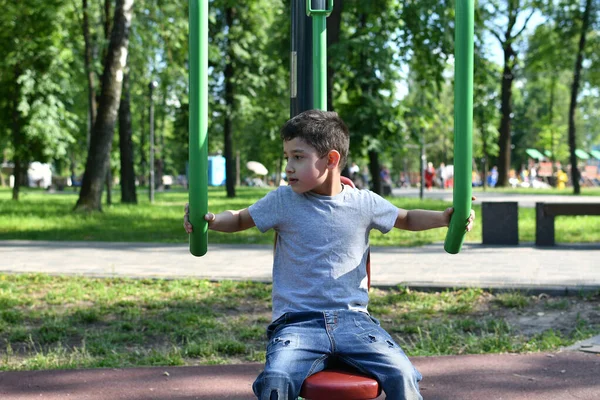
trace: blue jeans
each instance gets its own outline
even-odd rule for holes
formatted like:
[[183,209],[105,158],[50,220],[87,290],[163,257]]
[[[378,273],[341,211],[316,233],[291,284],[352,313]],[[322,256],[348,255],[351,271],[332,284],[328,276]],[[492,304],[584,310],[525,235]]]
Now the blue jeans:
[[377,320],[364,313],[345,310],[334,311],[287,313],[272,323],[267,330],[268,340],[265,370],[258,376],[253,386],[254,394],[261,400],[293,400],[298,397],[303,381],[309,376],[326,368],[329,361],[337,359],[373,377],[378,381],[389,400],[421,400],[418,383],[422,378],[421,374],[416,370],[402,350],[379,324]]

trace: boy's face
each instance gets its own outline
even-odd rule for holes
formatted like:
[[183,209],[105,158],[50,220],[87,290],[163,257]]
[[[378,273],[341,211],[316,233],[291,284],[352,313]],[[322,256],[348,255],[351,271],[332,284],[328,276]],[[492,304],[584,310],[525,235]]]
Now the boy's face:
[[288,183],[296,193],[304,193],[310,191],[318,193],[323,185],[327,178],[328,166],[328,159],[327,155],[320,157],[316,150],[311,146],[299,138],[295,138],[284,142],[283,146],[284,150],[284,156],[287,162],[285,171],[288,179]]

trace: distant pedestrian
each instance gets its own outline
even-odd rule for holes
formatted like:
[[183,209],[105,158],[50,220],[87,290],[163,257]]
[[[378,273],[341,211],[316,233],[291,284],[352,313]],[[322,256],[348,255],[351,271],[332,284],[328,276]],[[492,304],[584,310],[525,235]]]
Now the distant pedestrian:
[[438,170],[438,174],[440,181],[440,187],[441,189],[445,189],[445,186],[447,182],[447,176],[445,163],[441,162]]
[[350,179],[354,180],[353,181],[357,179],[360,169],[358,165],[354,162],[353,161],[349,169],[350,175]]
[[435,175],[436,175],[434,167],[432,162],[429,162],[425,171],[425,183],[427,190],[432,190],[433,182]]
[[361,175],[363,182],[363,189],[369,190],[370,186],[370,173],[368,168],[366,165],[362,167]]

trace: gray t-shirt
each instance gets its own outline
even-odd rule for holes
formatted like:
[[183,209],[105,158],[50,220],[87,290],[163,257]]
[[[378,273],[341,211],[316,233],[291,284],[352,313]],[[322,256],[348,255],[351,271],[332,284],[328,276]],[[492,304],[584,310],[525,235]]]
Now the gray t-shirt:
[[351,310],[367,312],[368,296],[366,266],[369,244],[369,232],[374,228],[386,234],[392,229],[398,214],[398,208],[373,192],[355,189],[345,185],[341,193],[335,196],[322,196],[309,192],[301,194],[296,193],[289,187],[280,187],[249,207],[249,212],[257,227],[263,233],[273,228],[279,233],[274,259],[273,274],[273,321],[288,312],[336,310]]

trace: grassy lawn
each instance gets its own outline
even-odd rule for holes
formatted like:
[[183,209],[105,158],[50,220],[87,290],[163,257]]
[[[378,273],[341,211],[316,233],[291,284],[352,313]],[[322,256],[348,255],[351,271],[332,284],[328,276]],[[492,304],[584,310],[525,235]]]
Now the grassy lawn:
[[[183,206],[188,200],[187,192],[175,189],[170,191],[156,194],[156,202],[151,205],[147,199],[147,193],[142,191],[138,193],[140,204],[136,206],[116,204],[104,208],[104,212],[88,214],[71,212],[78,196],[73,192],[53,193],[31,189],[24,189],[18,202],[10,200],[11,192],[6,188],[0,188],[0,239],[99,241],[184,243],[188,239],[182,227]],[[574,217],[558,217],[556,221],[557,243],[571,243],[575,242],[594,243],[600,242],[600,216],[578,216]],[[371,244],[381,246],[415,246],[444,241],[446,229],[438,229],[421,232],[407,232],[395,230],[384,236],[375,230],[371,236]],[[237,209],[249,206],[267,193],[267,189],[239,187],[236,199],[227,199],[223,188],[209,188],[209,209],[214,212],[230,209]],[[234,234],[209,232],[209,243],[236,243],[271,244],[273,235],[260,233],[257,228]],[[521,242],[533,242],[535,237],[535,215],[533,209],[519,208],[519,234]],[[389,198],[396,206],[408,209],[420,208],[438,210],[444,210],[449,204],[443,201],[402,198]],[[466,242],[481,243],[481,224],[476,222],[474,230],[467,235]],[[119,194],[116,190],[112,197],[118,202]],[[474,206],[476,213],[480,216],[480,206]]]
[[[265,329],[270,321],[271,284],[248,282],[212,282],[192,279],[178,280],[102,279],[78,277],[59,277],[40,274],[0,274],[0,370],[56,369],[166,365],[192,365],[218,363],[265,362]],[[600,294],[571,297],[527,296],[519,293],[489,293],[478,289],[452,290],[435,293],[416,292],[400,287],[392,290],[372,289],[370,310],[410,356],[428,355],[550,351],[600,333]]]
[[[537,195],[565,195],[563,196],[573,195],[573,190],[571,187],[561,190],[553,188],[536,189],[530,188],[516,188],[507,187],[503,188],[492,188],[494,189],[487,188],[487,192],[493,192],[505,194]],[[600,196],[600,187],[581,187],[581,196]],[[475,195],[479,192],[483,192],[481,186],[473,189]]]

